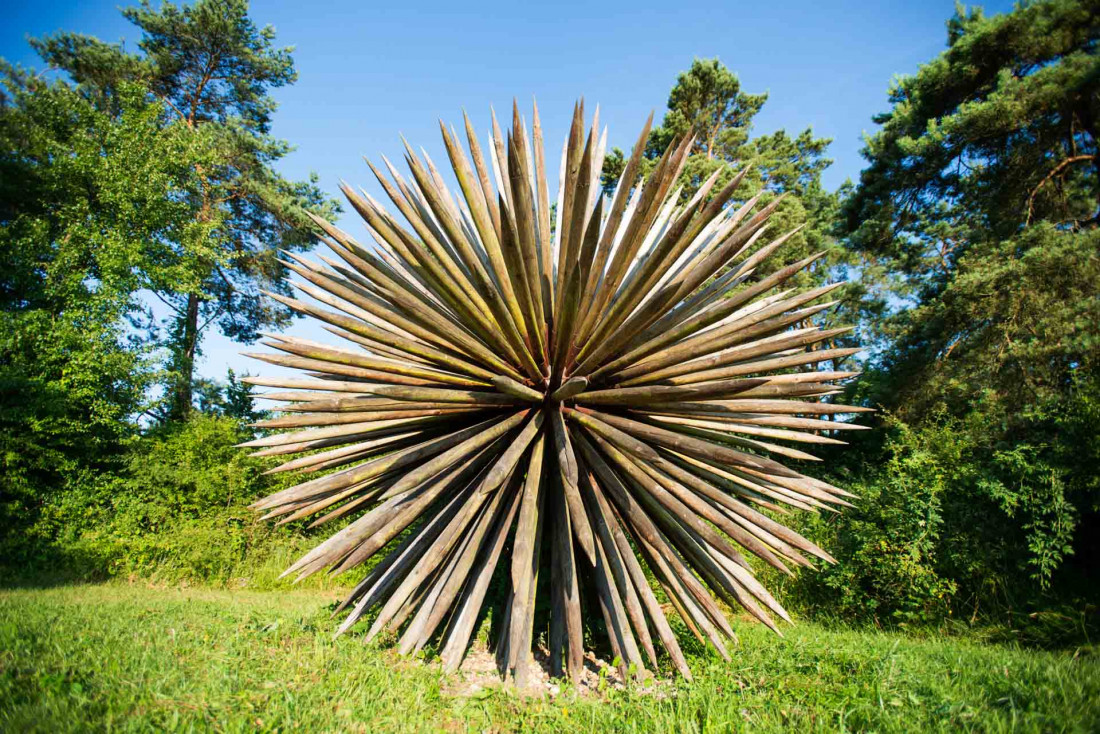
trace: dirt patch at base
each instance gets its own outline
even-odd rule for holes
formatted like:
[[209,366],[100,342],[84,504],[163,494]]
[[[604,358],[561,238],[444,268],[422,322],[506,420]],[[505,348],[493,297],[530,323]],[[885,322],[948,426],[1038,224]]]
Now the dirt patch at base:
[[477,643],[468,652],[459,670],[444,683],[443,691],[446,695],[458,697],[474,697],[492,689],[506,689],[525,697],[554,698],[566,692],[585,697],[602,697],[611,690],[623,690],[629,686],[633,691],[662,698],[676,694],[673,681],[661,679],[648,672],[641,680],[625,681],[619,668],[589,652],[585,652],[583,673],[577,681],[551,677],[549,654],[544,648],[536,648],[533,660],[529,660],[525,669],[514,679],[503,680],[497,665],[495,655],[481,643]]

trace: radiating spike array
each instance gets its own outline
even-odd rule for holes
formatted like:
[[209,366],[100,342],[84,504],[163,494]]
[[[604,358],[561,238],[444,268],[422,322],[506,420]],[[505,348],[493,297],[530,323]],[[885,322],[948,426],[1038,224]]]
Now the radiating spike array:
[[801,448],[842,443],[836,436],[855,427],[834,417],[863,410],[820,401],[857,372],[817,370],[858,350],[827,345],[847,329],[820,329],[812,320],[835,285],[797,292],[783,286],[821,253],[756,277],[756,272],[793,234],[765,235],[779,199],[734,201],[746,170],[716,191],[717,172],[685,204],[676,185],[694,140],[674,139],[646,180],[640,180],[641,160],[652,120],[647,121],[612,197],[599,195],[605,139],[595,121],[586,133],[583,102],[577,105],[563,151],[556,213],[551,210],[541,123],[536,106],[531,137],[516,108],[510,130],[494,120],[484,148],[465,119],[467,152],[454,129],[440,123],[445,149],[459,188],[451,194],[431,159],[405,145],[410,178],[386,161],[370,168],[405,221],[403,225],[369,195],[341,186],[373,241],[363,245],[328,222],[315,220],[335,257],[319,263],[287,254],[299,288],[312,302],[271,295],[300,314],[323,321],[340,346],[270,333],[258,360],[304,371],[306,378],[247,378],[253,384],[284,390],[265,394],[282,415],[256,425],[265,429],[292,429],[247,442],[257,456],[288,456],[273,472],[302,472],[307,480],[256,502],[253,508],[283,522],[312,517],[314,526],[351,515],[353,520],[285,571],[298,580],[326,568],[339,574],[381,556],[339,608],[347,611],[341,633],[376,609],[367,637],[394,631],[401,653],[414,652],[436,638],[447,669],[462,662],[493,576],[499,573],[509,588],[496,652],[502,673],[522,678],[529,672],[536,637],[549,647],[552,672],[576,677],[582,669],[584,613],[601,613],[614,655],[638,675],[657,665],[656,643],[663,646],[681,675],[692,676],[666,615],[674,609],[691,632],[726,656],[733,631],[716,597],[773,628],[789,616],[754,576],[749,557],[787,573],[832,556],[762,512],[836,510],[853,495],[787,467],[778,459],[817,460]]

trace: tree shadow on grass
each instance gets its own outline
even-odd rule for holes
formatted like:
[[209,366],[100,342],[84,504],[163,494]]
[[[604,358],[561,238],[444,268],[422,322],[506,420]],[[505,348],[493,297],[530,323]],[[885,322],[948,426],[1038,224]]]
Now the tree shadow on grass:
[[83,584],[102,583],[112,578],[109,559],[100,554],[80,549],[60,548],[54,545],[45,544],[24,547],[0,560],[0,589],[42,589]]

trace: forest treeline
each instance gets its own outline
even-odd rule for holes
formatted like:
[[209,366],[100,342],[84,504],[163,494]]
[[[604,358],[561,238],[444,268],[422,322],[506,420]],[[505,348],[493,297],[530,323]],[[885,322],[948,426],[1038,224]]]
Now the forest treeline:
[[[847,512],[796,517],[796,527],[836,556],[838,564],[780,582],[785,604],[806,614],[882,624],[934,624],[958,617],[975,623],[1049,619],[1046,641],[1095,625],[1100,547],[1100,201],[1100,0],[1045,0],[992,16],[960,6],[947,24],[947,50],[888,87],[886,107],[865,143],[861,178],[830,192],[822,183],[830,141],[805,131],[757,134],[752,123],[768,97],[743,90],[739,77],[716,59],[697,59],[675,80],[663,115],[644,142],[649,166],[675,135],[696,135],[681,182],[686,198],[716,169],[727,179],[748,165],[735,200],[784,198],[773,218],[776,233],[801,225],[776,265],[827,250],[797,286],[844,281],[835,310],[813,317],[829,327],[852,326],[821,349],[864,345],[865,351],[817,367],[863,370],[843,400],[877,408],[849,446],[826,453],[819,472],[861,497]],[[202,0],[187,6],[145,4],[122,11],[142,34],[136,54],[81,34],[63,33],[32,41],[46,71],[0,65],[0,556],[8,579],[153,576],[171,580],[264,584],[308,539],[304,525],[271,530],[245,508],[285,480],[232,446],[250,435],[259,410],[248,387],[230,373],[223,383],[199,377],[194,367],[212,328],[244,344],[290,323],[291,313],[260,292],[289,293],[278,251],[306,252],[316,243],[306,211],[332,219],[340,208],[313,180],[290,181],[276,171],[291,145],[270,135],[274,89],[295,82],[294,60],[269,28],[255,25],[244,0]],[[604,184],[611,187],[629,154],[614,147],[604,162]]]

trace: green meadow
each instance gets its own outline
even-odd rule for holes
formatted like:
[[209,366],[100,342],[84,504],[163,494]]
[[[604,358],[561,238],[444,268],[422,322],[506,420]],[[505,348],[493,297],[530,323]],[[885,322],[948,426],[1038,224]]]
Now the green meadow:
[[501,685],[455,695],[456,677],[444,675],[431,655],[409,660],[352,635],[333,640],[330,613],[337,591],[256,591],[108,584],[0,591],[0,730],[12,732],[161,731],[552,731],[672,731],[1088,732],[1100,725],[1100,664],[1087,648],[1055,652],[1028,650],[962,638],[834,629],[808,622],[785,628],[783,638],[744,620],[736,625],[740,641],[729,664],[700,648],[689,650],[696,681],[690,685],[663,672],[666,682],[641,688],[607,686],[582,694],[564,684],[557,696],[526,696]]

